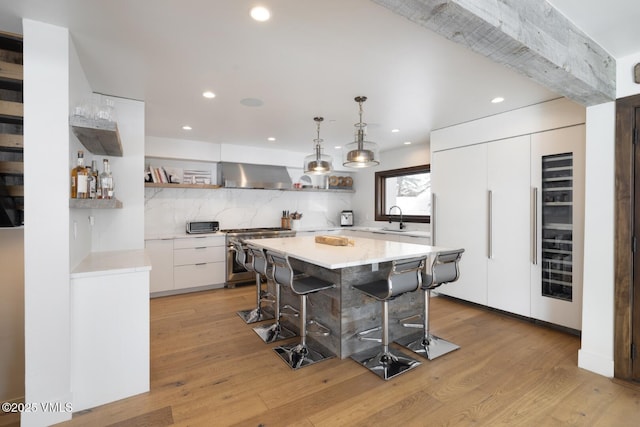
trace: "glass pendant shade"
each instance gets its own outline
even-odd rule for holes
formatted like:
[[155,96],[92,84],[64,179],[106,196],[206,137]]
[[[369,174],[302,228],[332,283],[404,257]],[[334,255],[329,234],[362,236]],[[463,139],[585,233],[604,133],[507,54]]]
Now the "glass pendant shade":
[[360,109],[360,121],[355,125],[357,129],[355,141],[347,144],[344,146],[343,155],[343,165],[347,167],[356,168],[361,168],[379,165],[379,152],[378,145],[373,142],[365,140],[365,134],[366,124],[362,122],[362,103],[368,98],[364,97],[356,97],[355,100],[359,103]]
[[322,175],[330,173],[333,169],[331,156],[323,154],[321,143],[323,140],[319,138],[319,131],[320,123],[324,119],[321,117],[314,118],[317,124],[317,138],[313,141],[315,142],[314,153],[305,157],[304,160],[304,174]]

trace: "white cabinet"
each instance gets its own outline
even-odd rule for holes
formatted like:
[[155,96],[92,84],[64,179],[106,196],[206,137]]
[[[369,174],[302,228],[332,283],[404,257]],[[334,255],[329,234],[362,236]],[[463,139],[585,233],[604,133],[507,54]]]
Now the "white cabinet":
[[73,410],[76,412],[149,391],[150,384],[149,289],[149,272],[147,266],[147,271],[111,272],[107,274],[83,275],[71,278],[70,285],[71,315],[71,385],[73,392]]
[[528,277],[530,272],[531,248],[531,234],[530,135],[488,143],[488,164],[487,173],[489,213],[488,235],[487,306],[525,316],[530,316],[530,289]]
[[224,236],[200,236],[198,237],[182,238],[174,240],[173,260],[174,272],[174,289],[181,289],[214,285],[223,286],[225,281],[225,270],[226,266],[225,261],[226,249]]
[[441,293],[483,305],[487,305],[487,257],[488,253],[487,232],[488,211],[487,180],[487,144],[482,144],[432,153],[431,168],[431,182],[435,205],[431,225],[436,228],[432,231],[432,245],[457,248],[463,247],[465,251],[460,262],[461,276],[457,282],[443,285],[437,289]]
[[226,274],[226,251],[224,234],[223,235],[205,236],[146,240],[145,245],[147,252],[151,259],[152,267],[150,278],[150,293],[169,293],[173,291],[203,287],[212,288],[220,288],[224,286]]
[[145,241],[145,248],[151,260],[152,265],[152,269],[150,273],[150,293],[172,290],[174,286],[173,251],[173,239],[158,239],[156,240],[149,240]]
[[[432,220],[434,245],[466,248],[460,264],[461,274],[459,281],[439,288],[440,293],[521,315],[580,330],[581,311],[582,251],[584,204],[584,124],[566,128],[434,152],[432,156],[431,175],[435,205]],[[555,184],[560,179],[553,174],[571,172],[570,184]],[[570,169],[563,163],[557,165],[548,159],[571,157]],[[544,178],[560,187],[555,192],[544,188]],[[554,208],[569,213],[569,219],[558,220]],[[548,176],[542,173],[543,164],[550,164]],[[544,230],[554,227],[565,231],[553,233]]]

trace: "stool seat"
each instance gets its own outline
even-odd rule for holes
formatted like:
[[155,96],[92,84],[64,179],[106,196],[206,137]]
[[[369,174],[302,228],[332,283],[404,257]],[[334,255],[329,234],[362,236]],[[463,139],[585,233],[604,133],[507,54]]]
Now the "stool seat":
[[410,335],[397,340],[395,342],[431,360],[460,348],[459,346],[430,333],[429,322],[429,309],[431,294],[432,290],[446,283],[451,283],[457,281],[460,275],[459,268],[459,262],[465,249],[458,249],[456,250],[440,252],[435,256],[429,273],[423,271],[423,283],[421,287],[423,292],[424,300],[422,319],[423,324],[414,324],[404,323],[407,319],[403,319],[403,326],[407,327],[422,328],[422,332]]
[[284,315],[298,316],[297,310],[292,313],[283,311],[292,307],[288,306],[281,307],[280,296],[280,284],[273,279],[273,265],[262,248],[250,245],[248,248],[253,258],[253,266],[263,272],[267,279],[274,282],[276,291],[274,313],[275,322],[271,324],[257,326],[253,328],[254,332],[266,343],[270,343],[294,337],[296,334],[292,331],[286,328],[281,324],[280,319]]
[[[382,323],[381,327],[365,330],[356,334],[361,340],[373,340],[381,342],[381,348],[365,350],[352,355],[351,358],[362,365],[381,378],[387,380],[416,367],[420,365],[419,361],[400,351],[396,350],[392,352],[389,348],[388,317],[388,307],[389,301],[402,294],[418,290],[422,284],[421,270],[424,268],[426,257],[392,261],[391,269],[386,280],[383,279],[361,284],[353,285],[353,288],[361,292],[365,295],[382,302]],[[370,333],[382,329],[381,339],[365,337]]]
[[256,306],[255,308],[238,311],[237,314],[248,324],[259,322],[265,320],[273,319],[273,315],[264,311],[262,307],[262,302],[273,302],[267,292],[262,290],[262,281],[261,277],[265,275],[266,270],[266,266],[256,262],[255,257],[249,257],[250,250],[244,243],[237,239],[232,239],[231,243],[235,252],[235,258],[237,263],[245,267],[246,270],[255,272],[256,288]]
[[309,294],[334,288],[335,284],[316,277],[294,271],[287,255],[272,251],[267,251],[267,256],[273,265],[273,278],[276,283],[290,286],[293,292],[300,296],[300,312],[299,316],[301,341],[296,344],[282,345],[273,349],[292,369],[298,369],[335,356],[313,347],[307,343],[308,324],[313,324],[315,334],[326,336],[330,333],[328,328],[315,321],[307,319],[307,298]]

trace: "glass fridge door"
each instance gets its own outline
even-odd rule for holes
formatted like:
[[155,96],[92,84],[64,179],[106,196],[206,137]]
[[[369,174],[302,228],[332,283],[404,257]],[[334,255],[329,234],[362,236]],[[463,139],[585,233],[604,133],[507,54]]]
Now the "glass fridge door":
[[573,300],[573,153],[563,153],[559,154],[541,156],[542,166],[542,267],[542,295],[548,297],[569,301]]

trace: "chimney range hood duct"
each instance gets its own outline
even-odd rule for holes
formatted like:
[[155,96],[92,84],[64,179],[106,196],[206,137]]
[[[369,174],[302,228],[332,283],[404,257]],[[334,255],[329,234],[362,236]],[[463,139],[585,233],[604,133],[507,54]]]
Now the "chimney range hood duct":
[[293,186],[291,178],[285,166],[264,165],[243,163],[225,162],[218,163],[217,173],[218,183],[226,188],[270,189],[289,189]]

